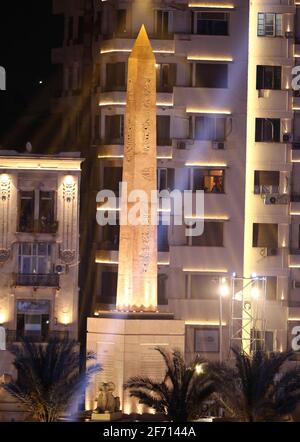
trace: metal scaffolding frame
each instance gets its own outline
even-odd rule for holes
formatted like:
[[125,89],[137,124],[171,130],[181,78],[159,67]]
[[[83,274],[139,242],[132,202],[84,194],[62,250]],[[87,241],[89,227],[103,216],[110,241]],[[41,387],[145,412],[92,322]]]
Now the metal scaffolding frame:
[[265,312],[266,288],[266,278],[262,277],[254,276],[250,278],[240,277],[233,276],[231,280],[231,309],[230,332],[230,348],[234,347],[243,350],[248,354],[258,350],[265,350],[265,331],[266,327]]

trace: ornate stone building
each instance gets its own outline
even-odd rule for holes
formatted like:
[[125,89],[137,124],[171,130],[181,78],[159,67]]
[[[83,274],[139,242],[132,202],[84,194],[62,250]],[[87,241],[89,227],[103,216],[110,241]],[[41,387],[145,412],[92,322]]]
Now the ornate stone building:
[[6,351],[0,351],[0,375],[12,373],[11,358],[9,350],[11,344],[19,341],[22,337],[27,336],[38,342],[47,342],[50,336],[77,338],[78,332],[78,278],[79,256],[79,200],[81,165],[82,160],[78,154],[34,155],[1,150],[0,156],[0,324],[6,331]]

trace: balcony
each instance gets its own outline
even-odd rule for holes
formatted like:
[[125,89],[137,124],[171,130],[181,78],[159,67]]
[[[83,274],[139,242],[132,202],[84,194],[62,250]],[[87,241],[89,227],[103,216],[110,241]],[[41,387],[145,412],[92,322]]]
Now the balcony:
[[18,232],[21,233],[39,233],[52,234],[56,234],[58,230],[58,225],[59,225],[58,221],[51,221],[49,222],[42,219],[38,220],[26,219],[28,220],[22,221],[24,220],[20,220],[18,228]]
[[62,331],[53,331],[42,333],[38,332],[33,334],[31,333],[27,333],[22,330],[6,330],[6,340],[8,347],[14,343],[22,341],[22,339],[27,338],[34,342],[41,343],[46,342],[50,339],[56,339],[60,340],[69,339],[69,331],[66,330]]
[[[116,32],[103,35],[103,40],[120,39],[136,39],[137,35],[136,31],[135,33],[131,31],[119,31],[121,32]],[[156,32],[149,34],[149,38],[155,40],[173,40],[174,38],[174,33],[166,32]]]
[[[96,258],[95,262],[99,264],[116,265],[118,264],[118,257],[119,253],[118,250],[105,250],[101,247],[101,250],[97,250],[96,253]],[[158,251],[158,265],[164,266],[168,266],[170,262],[170,253],[167,251]],[[103,247],[103,244],[100,246]]]
[[16,286],[22,286],[43,287],[59,287],[59,276],[60,275],[51,273],[47,274],[22,274],[20,273],[16,275]]
[[298,201],[292,201],[290,204],[290,215],[299,216],[300,214],[300,196],[298,196]]
[[293,163],[297,163],[300,162],[300,149],[293,149],[291,152],[292,159],[291,157],[291,159]]
[[[123,33],[122,36],[118,34],[111,34],[106,36],[103,40],[101,47],[101,53],[103,54],[119,52],[130,52],[135,40],[133,35],[129,33]],[[155,38],[151,39],[151,35],[150,37],[152,46],[154,53],[161,53],[174,54],[174,39],[165,38],[163,39],[159,38]]]
[[300,250],[298,249],[291,249],[289,254],[288,265],[289,263],[289,268],[300,268]]
[[[124,155],[124,147],[122,143],[118,144],[104,144],[99,147],[98,152],[98,158],[103,159],[122,159]],[[171,145],[167,144],[165,145],[158,145],[157,148],[157,159],[172,159],[173,151],[173,149]],[[169,141],[166,142],[169,143]]]

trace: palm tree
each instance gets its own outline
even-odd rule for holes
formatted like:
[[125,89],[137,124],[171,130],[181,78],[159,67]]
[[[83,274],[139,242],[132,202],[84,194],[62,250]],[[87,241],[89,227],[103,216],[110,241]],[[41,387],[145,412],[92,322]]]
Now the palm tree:
[[257,351],[251,356],[243,352],[233,349],[235,360],[234,368],[222,363],[209,363],[209,369],[216,386],[216,392],[214,396],[219,404],[224,408],[227,415],[241,421],[247,422],[268,421],[278,421],[291,414],[295,409],[300,399],[300,369],[294,366],[289,368],[284,364],[289,361],[294,352],[289,351],[273,354],[268,354],[262,351]]
[[[80,373],[79,368],[82,362],[77,342],[73,340],[60,340],[53,338],[45,344],[34,343],[28,339],[24,339],[20,344],[16,345],[12,348],[12,352],[15,356],[14,365],[18,372],[18,378],[3,386],[13,396],[20,401],[36,420],[43,422],[51,422],[56,421],[61,412],[66,411],[72,400],[78,394],[82,393],[89,380],[92,375],[101,369],[98,363],[89,365],[86,371]],[[95,358],[92,353],[88,353],[86,357],[86,361],[90,361]]]
[[190,367],[186,366],[182,355],[179,350],[173,350],[171,353],[159,347],[155,349],[160,353],[164,360],[167,370],[164,378],[162,382],[157,382],[148,377],[139,376],[130,378],[123,388],[130,390],[130,397],[138,398],[140,403],[154,409],[158,413],[163,413],[169,420],[177,422],[185,422],[194,415],[202,401],[208,398],[214,390],[213,384],[207,373],[198,374],[198,370],[204,362],[198,357],[194,360]]

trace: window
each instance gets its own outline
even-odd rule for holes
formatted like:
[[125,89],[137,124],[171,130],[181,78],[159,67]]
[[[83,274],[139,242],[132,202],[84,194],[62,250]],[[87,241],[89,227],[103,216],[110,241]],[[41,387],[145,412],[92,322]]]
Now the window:
[[228,65],[221,63],[196,63],[196,75],[195,86],[205,88],[228,88]]
[[275,276],[268,276],[266,282],[266,299],[269,300],[274,300],[274,302],[277,298],[277,277]]
[[264,36],[273,37],[282,36],[283,34],[283,18],[282,14],[268,13],[258,13],[258,36]]
[[34,191],[20,191],[19,194],[19,232],[34,232],[34,221],[35,199],[35,195]]
[[20,274],[50,274],[52,271],[52,247],[50,243],[42,242],[37,243],[19,243],[18,262],[18,270]]
[[119,183],[122,182],[122,167],[104,167],[104,171],[103,188],[115,192],[116,196],[119,196]]
[[278,224],[258,223],[253,223],[253,247],[272,248],[278,248]]
[[102,11],[97,11],[96,14],[94,27],[95,31],[95,40],[98,40],[100,36],[103,32],[102,21]]
[[157,127],[157,144],[158,146],[171,145],[170,132],[170,116],[162,116],[158,115],[156,119]]
[[209,117],[201,116],[195,118],[195,139],[200,140],[225,141],[226,135],[225,136],[226,124],[226,119],[221,117]]
[[280,142],[280,119],[279,119],[256,118],[256,124],[255,141],[258,142]]
[[[56,233],[58,224],[55,219],[55,212],[56,192],[52,191],[25,191],[19,190],[19,221],[18,230],[21,232],[31,233],[35,231],[42,233]],[[36,198],[37,195],[38,201]],[[38,204],[34,204],[38,202]]]
[[220,345],[219,338],[219,327],[203,327],[201,328],[196,328],[194,338],[194,349],[196,353],[218,353]]
[[191,299],[205,299],[209,300],[214,299],[219,299],[219,277],[214,277],[206,275],[191,275]]
[[225,170],[215,169],[211,169],[193,168],[191,172],[192,172],[192,189],[194,193],[197,190],[203,190],[207,193],[224,193],[224,188]]
[[73,41],[73,33],[74,21],[73,17],[69,17],[68,22],[68,42],[69,44],[72,39]]
[[35,341],[39,342],[43,342],[47,340],[49,334],[50,312],[50,301],[46,300],[18,300],[17,303],[17,341],[23,339],[21,338],[27,337]]
[[155,31],[156,37],[161,38],[167,38],[169,35],[169,16],[170,12],[165,10],[156,10],[155,13]]
[[176,73],[177,65],[174,63],[158,63],[160,64],[156,64],[156,80],[157,92],[172,92],[173,88],[176,84]]
[[229,13],[213,12],[198,12],[196,18],[196,33],[200,35],[228,35],[229,31]]
[[165,190],[170,190],[170,191],[174,190],[174,169],[172,168],[158,168],[157,171],[157,187],[158,191]]
[[255,171],[254,178],[254,193],[257,194],[278,193],[279,191],[280,177],[280,172],[278,171]]
[[280,90],[281,88],[281,80],[282,70],[281,66],[264,66],[258,65],[257,68],[257,81],[256,88],[259,89],[263,89]]
[[158,224],[157,229],[157,239],[158,251],[161,252],[168,252],[169,250],[168,230],[168,225],[166,225]]
[[39,231],[42,233],[55,233],[57,226],[55,220],[55,191],[39,191]]
[[116,304],[117,288],[117,282],[118,276],[117,272],[107,271],[103,271],[101,275],[101,290],[100,299],[98,299],[98,301],[104,304]]
[[108,225],[108,224],[103,227],[103,241],[101,244],[101,249],[104,250],[115,250],[115,251],[119,249],[119,242],[120,230],[119,225]]
[[168,276],[165,274],[158,274],[157,277],[157,291],[158,301],[158,305],[166,305],[168,304],[167,293],[166,284],[167,286],[167,280]]
[[224,222],[204,222],[204,231],[202,235],[198,236],[192,236],[192,245],[202,247],[223,247],[223,238]]
[[84,31],[84,18],[83,16],[79,16],[78,19],[78,25],[77,40],[77,44],[81,44],[83,43]]
[[118,62],[116,63],[108,63],[106,66],[106,90],[109,91],[121,91],[125,90],[125,63],[123,62]]
[[116,30],[117,34],[121,35],[127,32],[127,28],[126,23],[127,12],[126,9],[118,9],[116,15]]
[[122,115],[112,115],[110,116],[106,116],[105,119],[105,139],[107,144],[123,144],[124,142],[124,116]]

